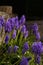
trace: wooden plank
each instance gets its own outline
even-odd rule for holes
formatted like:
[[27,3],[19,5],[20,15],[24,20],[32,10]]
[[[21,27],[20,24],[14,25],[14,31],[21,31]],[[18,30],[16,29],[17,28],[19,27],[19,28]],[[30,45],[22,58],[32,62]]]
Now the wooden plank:
[[12,6],[0,6],[0,11],[5,12],[9,14],[12,14]]

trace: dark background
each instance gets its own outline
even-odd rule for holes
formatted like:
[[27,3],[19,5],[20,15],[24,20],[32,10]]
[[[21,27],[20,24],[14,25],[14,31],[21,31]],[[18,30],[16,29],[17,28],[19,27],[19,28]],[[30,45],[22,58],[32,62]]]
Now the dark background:
[[32,20],[37,19],[38,20],[39,19],[43,19],[43,1],[39,0],[0,0],[0,5],[4,5],[2,6],[7,5],[8,5],[13,7],[13,13],[19,14],[18,15],[20,18],[21,16],[21,15],[25,14],[27,18],[28,19]]

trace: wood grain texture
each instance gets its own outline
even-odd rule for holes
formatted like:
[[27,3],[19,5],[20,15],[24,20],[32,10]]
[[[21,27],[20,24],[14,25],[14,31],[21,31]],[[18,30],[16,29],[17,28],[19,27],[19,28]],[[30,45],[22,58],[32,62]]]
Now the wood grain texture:
[[0,6],[0,11],[5,12],[9,14],[12,14],[12,6]]

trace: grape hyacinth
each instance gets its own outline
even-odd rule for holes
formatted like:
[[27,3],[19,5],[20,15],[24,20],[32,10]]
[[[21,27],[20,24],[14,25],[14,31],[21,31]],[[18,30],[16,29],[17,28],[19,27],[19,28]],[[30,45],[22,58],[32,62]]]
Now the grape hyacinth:
[[24,37],[27,38],[28,36],[28,32],[27,30],[24,34]]
[[40,64],[41,58],[39,55],[37,55],[35,61],[35,63]]
[[11,32],[12,30],[10,22],[7,21],[5,25],[5,32]]
[[2,27],[1,22],[0,24],[0,33],[2,29]]
[[19,47],[15,45],[14,48],[14,53],[16,53]]
[[20,63],[20,65],[28,65],[28,61],[26,57],[22,57],[22,59]]
[[36,40],[40,40],[40,34],[38,30],[38,26],[37,23],[34,23],[32,27],[33,32],[36,38]]
[[14,17],[9,19],[8,18],[8,22],[10,23],[12,29],[14,29],[15,23],[15,18]]
[[32,28],[34,32],[38,31],[38,27],[37,23],[34,23],[32,27]]
[[41,50],[42,44],[41,42],[34,42],[32,45],[32,52],[39,55],[41,54]]
[[14,40],[16,37],[16,30],[14,30],[12,37]]
[[0,23],[3,27],[5,22],[4,19],[4,18],[0,16]]
[[18,16],[16,16],[15,21],[15,26],[18,31],[19,27]]
[[7,34],[5,38],[5,43],[8,44],[9,38],[9,36]]
[[27,26],[23,25],[21,31],[23,34],[26,32],[26,27]]
[[9,46],[7,51],[9,52],[7,53],[11,53],[12,51],[12,46]]
[[43,44],[41,48],[42,54],[43,52]]
[[36,34],[36,39],[39,40],[40,40],[40,33],[38,31]]
[[24,54],[29,48],[28,42],[25,42],[23,46],[22,53]]
[[22,25],[25,23],[25,19],[26,20],[24,15],[22,15],[21,20],[20,18],[19,24]]
[[[43,58],[42,56],[43,54],[43,44],[40,40],[41,37],[39,31],[38,32],[38,27],[37,23],[35,23],[31,26],[31,30],[27,30],[30,28],[27,29],[27,26],[25,24],[26,19],[24,15],[22,15],[22,16],[19,20],[18,16],[12,17],[10,17],[5,20],[4,17],[0,17],[0,65],[3,65],[1,64],[6,65],[7,62],[7,65],[9,64],[10,65],[36,65],[34,64],[36,63],[41,65],[40,62],[42,62],[40,58]],[[33,62],[35,61],[35,63]]]
[[0,33],[2,29],[2,27],[3,27],[5,23],[4,18],[0,16]]

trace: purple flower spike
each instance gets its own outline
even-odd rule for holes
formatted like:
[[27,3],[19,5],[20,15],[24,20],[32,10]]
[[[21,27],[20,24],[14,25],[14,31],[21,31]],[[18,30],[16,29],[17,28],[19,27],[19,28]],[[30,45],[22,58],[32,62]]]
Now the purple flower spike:
[[38,55],[37,54],[35,61],[37,64],[40,64],[41,57]]
[[28,51],[29,47],[28,42],[25,42],[23,46],[23,48],[27,49]]
[[14,17],[9,19],[8,18],[8,22],[10,22],[12,30],[14,28],[15,22],[15,18]]
[[37,23],[34,23],[33,26],[33,31],[38,31],[38,27]]
[[18,31],[19,28],[19,25],[18,16],[16,16],[15,19],[15,27]]
[[12,30],[10,22],[6,22],[5,27],[5,32],[11,32]]
[[12,51],[12,46],[9,46],[7,51],[9,52],[7,53],[11,53]]
[[27,38],[28,36],[28,32],[27,30],[24,34],[24,37]]
[[13,39],[17,38],[16,37],[16,30],[14,30],[14,32],[12,36]]
[[38,31],[36,34],[36,39],[39,40],[40,40],[40,33]]
[[26,27],[27,26],[23,25],[21,31],[23,34],[26,32]]
[[18,16],[16,16],[15,19],[15,21],[18,20]]
[[16,53],[19,47],[15,45],[14,48],[14,53]]
[[4,25],[5,21],[4,23],[4,18],[0,16],[0,22],[3,27]]
[[32,51],[35,55],[36,54],[40,55],[41,54],[41,50],[42,44],[41,42],[34,42],[32,45]]
[[28,61],[26,57],[22,57],[20,64],[21,65],[28,65]]
[[42,44],[41,52],[43,53],[43,46]]
[[25,42],[23,46],[22,53],[24,54],[29,48],[28,42]]
[[5,38],[5,43],[8,44],[9,38],[9,36],[7,34]]
[[19,22],[20,24],[21,25],[25,23],[25,16],[23,14]]
[[1,22],[0,24],[0,33],[2,29],[2,27]]
[[11,19],[13,24],[14,23],[15,25],[15,17],[12,17]]
[[17,22],[15,26],[18,31],[19,28],[19,22]]
[[11,19],[11,26],[13,30],[15,26],[15,17],[14,17],[12,18]]

